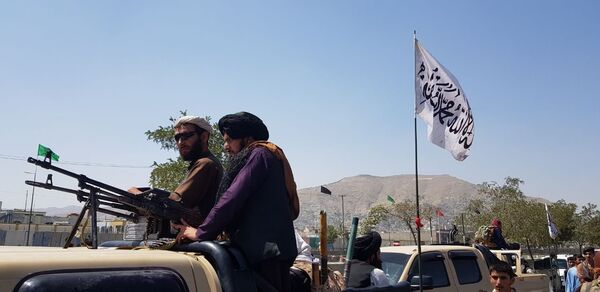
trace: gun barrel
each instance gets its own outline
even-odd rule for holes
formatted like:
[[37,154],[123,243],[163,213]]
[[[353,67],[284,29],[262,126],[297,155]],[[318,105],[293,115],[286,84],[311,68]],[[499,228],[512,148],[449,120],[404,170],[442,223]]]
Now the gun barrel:
[[[81,174],[77,174],[53,165],[48,161],[44,161],[29,157],[27,161],[40,167],[66,175],[78,180],[79,191],[55,186],[51,183],[44,183],[32,181],[26,181],[26,184],[34,186],[53,190],[57,190],[78,195],[78,201],[89,200],[93,193],[98,204],[121,210],[130,211],[139,216],[150,216],[167,219],[176,220],[183,218],[189,223],[196,226],[202,224],[203,218],[196,210],[186,208],[181,204],[167,198],[168,192],[157,189],[149,189],[146,194],[136,195],[115,187],[89,178]],[[105,209],[96,209],[101,212],[108,211]]]
[[34,181],[27,180],[24,182],[28,185],[36,187],[43,188],[51,190],[58,190],[64,192],[80,195],[82,191],[78,190],[76,190],[60,187],[45,183]]
[[28,162],[39,166],[46,169],[52,170],[77,179],[81,183],[85,183],[120,195],[129,197],[133,197],[133,195],[126,191],[104,183],[95,180],[87,177],[81,174],[77,174],[53,165],[49,162],[48,162],[30,157],[27,160]]

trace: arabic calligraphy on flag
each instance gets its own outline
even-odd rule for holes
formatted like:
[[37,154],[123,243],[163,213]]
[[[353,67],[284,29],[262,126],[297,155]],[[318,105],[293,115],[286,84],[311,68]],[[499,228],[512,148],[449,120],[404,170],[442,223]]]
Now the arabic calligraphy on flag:
[[449,151],[456,160],[462,161],[468,157],[473,140],[474,120],[467,98],[455,77],[444,67],[415,39],[415,83],[416,97],[415,101],[416,113],[428,126],[428,140],[434,144]]

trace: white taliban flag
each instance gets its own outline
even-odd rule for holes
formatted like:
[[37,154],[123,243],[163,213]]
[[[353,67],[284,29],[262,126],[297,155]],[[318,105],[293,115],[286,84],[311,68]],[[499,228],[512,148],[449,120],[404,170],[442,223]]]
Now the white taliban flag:
[[548,228],[550,237],[554,240],[558,236],[559,232],[557,227],[549,211],[547,204],[545,204],[545,208],[547,216]]
[[473,140],[474,121],[468,101],[460,85],[452,73],[442,66],[415,38],[415,88],[416,92],[415,107],[415,112],[428,126],[428,141],[449,151],[456,160],[462,161],[469,156],[470,150]]

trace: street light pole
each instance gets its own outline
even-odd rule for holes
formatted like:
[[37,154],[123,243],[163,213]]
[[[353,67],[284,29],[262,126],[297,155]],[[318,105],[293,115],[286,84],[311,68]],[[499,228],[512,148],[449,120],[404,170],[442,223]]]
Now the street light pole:
[[340,195],[342,200],[342,240],[343,248],[346,249],[346,241],[345,237],[346,237],[345,229],[344,204],[344,196],[346,195]]
[[23,210],[25,211],[27,209],[28,195],[28,190],[26,190],[26,196],[25,205]]
[[[346,249],[346,244],[345,235],[346,237],[345,228],[345,221],[344,202],[344,197],[347,195],[340,195],[342,204],[341,209],[342,207],[342,243],[343,249]],[[324,194],[331,195],[332,195],[332,192],[327,188],[323,186],[320,187],[320,192]]]
[[462,229],[463,237],[462,235],[463,239],[463,244],[466,244],[466,237],[465,230],[464,217],[464,213],[461,213]]
[[[27,233],[26,246],[29,246],[29,242],[30,236],[31,227],[33,212],[33,207],[35,190],[35,186],[32,186],[32,198],[30,204],[29,217],[28,228]],[[34,182],[36,181],[37,173],[37,164],[34,173]],[[26,172],[26,173],[31,174],[30,172]]]

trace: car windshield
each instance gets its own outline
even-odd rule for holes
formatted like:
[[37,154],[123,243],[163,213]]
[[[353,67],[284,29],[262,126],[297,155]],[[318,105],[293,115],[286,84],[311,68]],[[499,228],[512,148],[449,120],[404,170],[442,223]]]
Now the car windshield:
[[382,264],[383,270],[389,280],[390,286],[398,283],[399,279],[402,274],[409,259],[411,255],[402,253],[390,253],[382,252],[381,254]]
[[557,259],[556,262],[558,268],[561,269],[567,269],[567,261],[564,259]]

